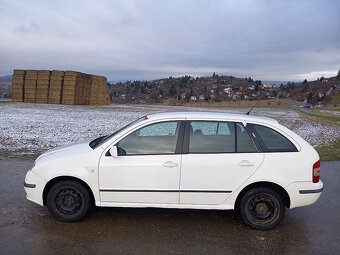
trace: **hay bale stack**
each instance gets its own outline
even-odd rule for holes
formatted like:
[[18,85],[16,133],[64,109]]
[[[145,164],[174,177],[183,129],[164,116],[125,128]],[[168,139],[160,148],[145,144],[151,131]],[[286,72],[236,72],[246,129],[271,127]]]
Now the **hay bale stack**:
[[55,70],[51,71],[47,70],[14,70],[13,81],[13,86],[12,101],[16,102],[41,103],[77,105],[93,105],[110,104],[109,92],[107,86],[107,79],[103,76],[91,75],[73,71],[59,71]]
[[62,99],[62,104],[74,105],[75,103],[76,91],[76,87],[79,87],[80,79],[80,73],[72,71],[65,71],[64,82],[63,80]]
[[86,82],[87,78],[88,80],[89,75],[82,73],[78,73],[76,82],[75,95],[75,104],[80,105],[86,104],[85,103],[85,99],[84,97],[86,86],[85,87]]
[[48,101],[49,104],[60,104],[61,102],[62,89],[63,85],[64,71],[53,70],[51,73],[49,84],[49,88]]
[[29,103],[35,103],[36,101],[36,88],[38,72],[37,70],[26,70],[25,74],[24,87],[24,102]]
[[25,74],[25,70],[14,70],[14,73],[12,79],[12,101],[15,102],[23,102],[24,100],[24,84]]
[[50,75],[50,71],[46,70],[39,70],[38,73],[37,82],[36,99],[36,103],[43,103],[47,104],[48,102],[49,89]]
[[103,76],[91,75],[91,89],[89,103],[91,105],[97,105],[108,104],[110,103],[108,99],[109,99],[109,94],[107,86],[107,81],[106,77]]

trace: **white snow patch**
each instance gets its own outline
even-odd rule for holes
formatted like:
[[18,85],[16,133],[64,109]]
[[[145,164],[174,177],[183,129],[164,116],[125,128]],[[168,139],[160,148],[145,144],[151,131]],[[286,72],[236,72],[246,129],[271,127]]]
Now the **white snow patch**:
[[[77,106],[57,105],[35,104],[13,103],[0,103],[0,149],[4,149],[12,151],[22,150],[31,151],[43,151],[54,147],[104,135],[110,134],[121,127],[142,116],[155,112],[178,111],[195,111],[199,110],[208,111],[216,111],[216,109],[165,106],[123,105],[95,106]],[[293,110],[289,109],[261,108],[254,108],[251,114],[256,115],[274,118],[282,124],[295,132],[314,146],[322,145],[326,145],[340,138],[340,128],[335,125],[322,123],[306,119]],[[218,109],[218,111],[245,113],[247,109],[237,109],[233,108],[224,110]]]

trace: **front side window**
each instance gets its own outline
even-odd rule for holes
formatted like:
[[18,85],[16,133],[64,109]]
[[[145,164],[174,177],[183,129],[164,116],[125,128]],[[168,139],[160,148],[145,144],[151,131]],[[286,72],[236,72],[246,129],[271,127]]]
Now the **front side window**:
[[296,152],[297,150],[293,143],[288,139],[284,136],[278,132],[268,127],[263,126],[254,124],[249,124],[251,128],[255,131],[257,138],[264,152]]
[[134,155],[157,154],[170,154],[175,153],[180,123],[179,121],[170,121],[168,122],[164,122],[152,124],[141,128],[135,131],[124,138],[117,144],[118,150],[119,155]]

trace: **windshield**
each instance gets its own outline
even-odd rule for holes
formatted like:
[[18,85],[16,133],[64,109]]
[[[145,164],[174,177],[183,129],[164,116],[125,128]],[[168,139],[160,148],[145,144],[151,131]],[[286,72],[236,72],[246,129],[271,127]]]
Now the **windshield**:
[[107,136],[104,136],[97,138],[90,142],[89,146],[93,149],[95,149],[96,148],[110,139],[114,136],[126,129],[134,125],[147,119],[147,117],[145,116],[141,118],[140,118],[125,126],[119,129],[113,133]]

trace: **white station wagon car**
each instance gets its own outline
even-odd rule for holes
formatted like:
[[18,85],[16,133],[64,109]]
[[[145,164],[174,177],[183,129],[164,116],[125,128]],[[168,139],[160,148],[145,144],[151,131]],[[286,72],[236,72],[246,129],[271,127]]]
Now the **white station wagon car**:
[[24,184],[28,199],[42,206],[47,206],[51,214],[59,220],[71,222],[83,219],[92,205],[107,207],[147,207],[237,210],[245,224],[256,229],[270,229],[279,223],[284,216],[285,208],[293,208],[313,204],[318,200],[323,189],[323,183],[319,180],[320,172],[320,163],[318,154],[306,141],[273,119],[239,114],[207,112],[173,112],[152,114],[141,118],[108,136],[98,138],[92,141],[78,143],[50,150],[38,157],[32,169],[27,172]]

